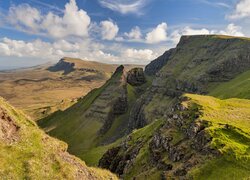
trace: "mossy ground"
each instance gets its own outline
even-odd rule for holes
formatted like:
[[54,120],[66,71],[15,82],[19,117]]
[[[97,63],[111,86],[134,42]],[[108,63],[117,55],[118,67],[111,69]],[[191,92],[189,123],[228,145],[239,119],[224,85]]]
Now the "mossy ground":
[[190,174],[196,179],[212,179],[216,178],[225,179],[246,179],[250,177],[250,101],[243,99],[227,99],[223,100],[217,99],[213,97],[189,94],[186,95],[186,97],[190,98],[189,102],[184,102],[184,105],[191,104],[193,103],[199,105],[201,114],[200,119],[204,120],[209,122],[210,124],[207,131],[213,139],[212,138],[211,146],[219,151],[222,155],[217,158],[207,162],[203,165],[196,168]]

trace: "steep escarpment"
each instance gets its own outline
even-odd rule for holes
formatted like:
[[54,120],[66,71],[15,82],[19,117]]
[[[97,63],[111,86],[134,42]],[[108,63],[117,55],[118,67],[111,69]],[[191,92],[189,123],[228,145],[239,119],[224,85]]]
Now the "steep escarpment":
[[86,166],[84,162],[68,153],[66,144],[58,140],[51,138],[42,131],[30,120],[21,112],[15,109],[0,97],[0,160],[1,158],[0,167],[0,175],[2,179],[78,179],[117,179],[116,176],[107,171],[95,168],[90,168]]

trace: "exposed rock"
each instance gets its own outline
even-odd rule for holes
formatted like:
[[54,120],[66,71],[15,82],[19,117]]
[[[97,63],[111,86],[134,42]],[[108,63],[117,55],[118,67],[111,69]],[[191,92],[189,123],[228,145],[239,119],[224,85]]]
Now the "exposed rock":
[[119,147],[113,148],[107,151],[100,160],[99,163],[99,167],[105,168],[110,170],[110,171],[115,173],[121,176],[127,172],[132,165],[134,160],[135,160],[142,146],[142,144],[138,143],[136,146],[132,147],[127,147],[126,149],[127,144],[125,142],[123,145]]
[[120,115],[126,113],[128,108],[128,103],[127,94],[125,93],[122,95],[120,96],[122,97],[118,97],[113,106],[113,113],[116,115]]
[[74,68],[75,64],[70,62],[68,62],[63,59],[61,59],[57,64],[48,68],[47,70],[48,70],[52,72],[63,71],[65,72],[62,74],[66,75],[74,71],[75,70]]
[[139,86],[145,83],[146,81],[146,77],[145,79],[144,73],[142,68],[135,68],[131,69],[129,72],[128,70],[127,77],[127,82],[132,85],[135,86]]
[[18,131],[20,127],[18,125],[17,126],[15,122],[8,114],[5,109],[0,108],[0,140],[4,141],[6,143],[10,144],[17,141],[19,137],[18,135]]

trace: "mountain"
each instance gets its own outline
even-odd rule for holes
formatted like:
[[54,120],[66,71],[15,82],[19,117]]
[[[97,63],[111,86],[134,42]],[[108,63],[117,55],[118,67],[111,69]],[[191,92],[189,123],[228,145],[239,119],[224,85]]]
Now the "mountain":
[[[197,36],[183,36],[177,46],[150,63],[145,69],[145,74],[140,69],[133,69],[127,72],[123,70],[119,75],[115,74],[104,86],[91,92],[80,101],[67,110],[58,112],[38,122],[39,126],[45,129],[49,134],[65,141],[69,144],[69,151],[81,158],[86,160],[87,164],[96,165],[110,170],[125,179],[173,179],[177,178],[186,179],[214,179],[218,177],[222,179],[248,179],[250,170],[249,163],[250,152],[249,135],[249,98],[250,76],[249,72],[250,68],[250,39],[227,36],[209,35],[201,35]],[[103,115],[107,116],[107,110],[104,114],[105,107],[115,110],[116,104],[109,101],[115,96],[115,92],[126,99],[118,109],[122,109],[121,114],[110,113],[112,118],[104,120]],[[108,83],[115,81],[119,79],[119,83]],[[102,116],[96,116],[96,111]]]
[[[54,65],[52,64],[48,64],[22,69],[0,72],[0,96],[4,97],[14,106],[21,109],[35,120],[40,119],[58,110],[63,110],[69,107],[75,103],[77,99],[85,95],[93,89],[100,87],[107,81],[115,70],[118,65],[112,65],[89,61],[84,61],[80,59],[68,58],[64,58]],[[126,68],[132,68],[134,65],[127,65]]]
[[21,111],[17,110],[11,106],[4,100],[0,97],[0,160],[1,158],[0,167],[0,175],[1,179],[94,179],[117,179],[116,176],[105,170],[87,167],[81,160],[71,155],[67,151],[67,145],[65,143],[50,137],[37,127],[35,123],[27,118]]

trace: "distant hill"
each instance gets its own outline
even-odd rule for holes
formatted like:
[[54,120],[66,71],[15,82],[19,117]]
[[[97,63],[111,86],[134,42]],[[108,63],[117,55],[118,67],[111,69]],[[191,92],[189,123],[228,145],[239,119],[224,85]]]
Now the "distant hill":
[[[64,58],[54,65],[48,64],[26,68],[0,72],[0,96],[5,98],[13,105],[23,110],[34,119],[36,120],[46,116],[58,110],[58,109],[63,110],[75,103],[77,99],[85,95],[93,89],[101,86],[108,80],[118,65],[113,65],[81,60],[82,59],[68,58]],[[129,69],[135,66],[132,65],[124,66]]]
[[0,175],[1,179],[77,179],[75,180],[84,179],[96,180],[105,179],[117,179],[116,176],[105,170],[87,167],[81,160],[71,155],[67,151],[67,144],[50,137],[38,128],[35,123],[27,118],[21,111],[17,110],[11,106],[4,100],[0,97]]

